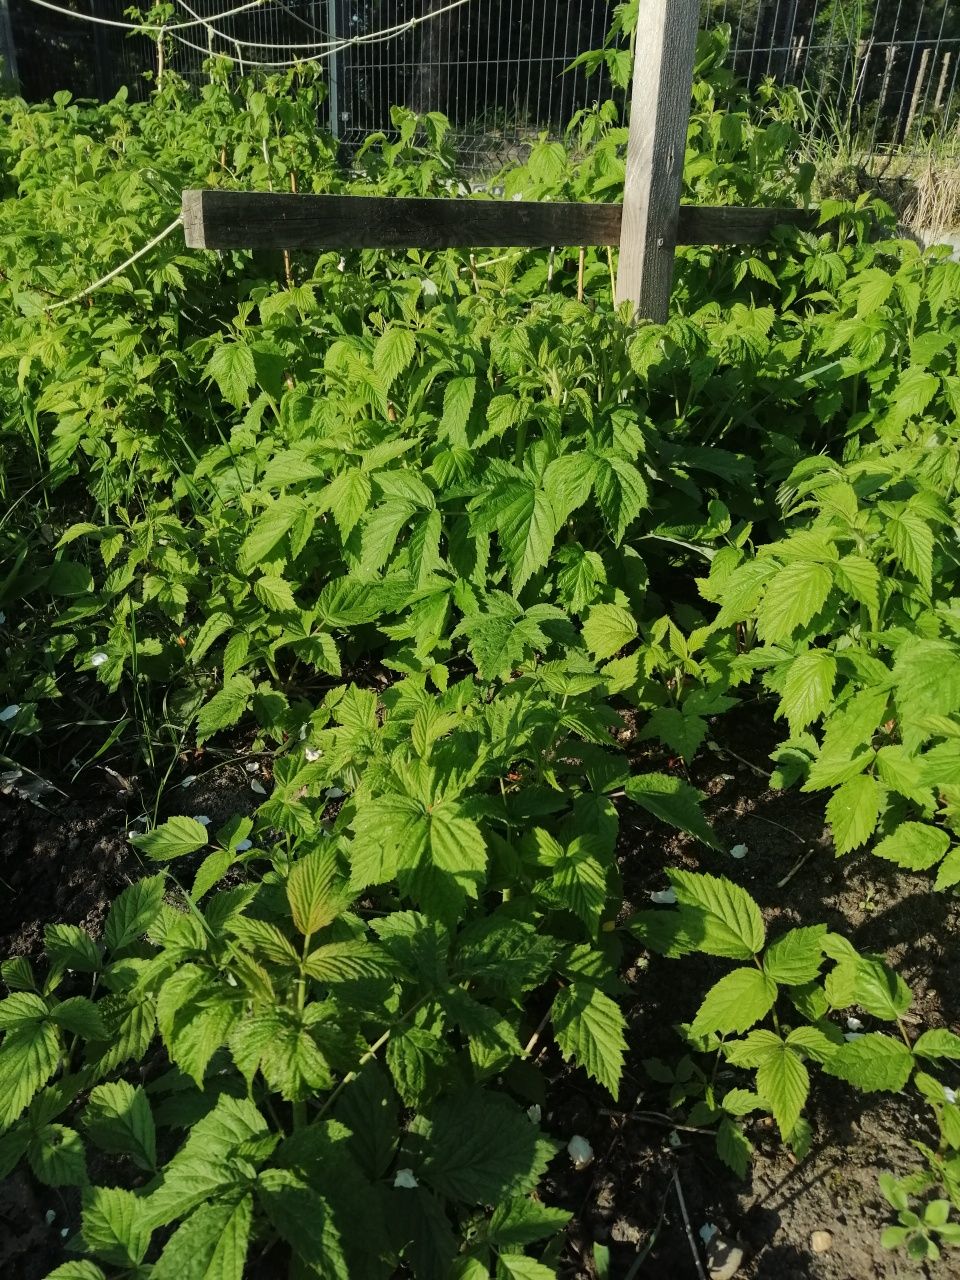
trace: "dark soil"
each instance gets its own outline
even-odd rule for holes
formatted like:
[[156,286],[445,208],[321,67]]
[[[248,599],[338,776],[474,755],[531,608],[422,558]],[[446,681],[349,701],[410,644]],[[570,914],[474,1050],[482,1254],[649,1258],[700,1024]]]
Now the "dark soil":
[[[662,1087],[651,1080],[641,1064],[650,1057],[676,1063],[684,1048],[672,1025],[692,1018],[706,986],[730,965],[696,956],[674,962],[628,947],[624,960],[631,1052],[618,1106],[546,1048],[540,1063],[550,1081],[543,1109],[544,1128],[564,1142],[577,1133],[591,1142],[596,1157],[588,1169],[576,1173],[564,1152],[551,1166],[543,1196],[575,1213],[560,1271],[569,1280],[594,1280],[593,1244],[611,1249],[610,1280],[700,1279],[693,1249],[703,1258],[699,1229],[709,1223],[745,1250],[741,1280],[902,1280],[929,1275],[960,1278],[960,1264],[947,1255],[933,1273],[879,1247],[879,1234],[890,1215],[876,1185],[880,1171],[902,1173],[920,1163],[910,1140],[929,1138],[921,1110],[905,1098],[858,1095],[840,1082],[816,1076],[808,1113],[814,1129],[814,1148],[803,1163],[794,1162],[769,1122],[757,1121],[748,1132],[758,1154],[746,1181],[741,1183],[715,1158],[712,1136],[677,1130]],[[822,798],[769,790],[767,753],[777,739],[766,710],[745,708],[717,722],[717,741],[702,752],[687,776],[708,796],[707,813],[727,846],[747,845],[747,854],[737,861],[657,823],[633,806],[624,807],[621,863],[626,895],[623,917],[650,904],[649,893],[666,888],[664,865],[731,874],[761,903],[770,932],[821,921],[847,934],[858,948],[883,953],[912,987],[916,1001],[908,1016],[920,1027],[960,1025],[960,906],[955,896],[934,894],[928,876],[910,876],[866,855],[836,859],[825,831]],[[56,805],[45,795],[46,811],[16,796],[0,795],[0,954],[39,955],[45,923],[59,919],[99,931],[112,897],[145,870],[126,834],[143,808],[136,786],[106,772],[95,781],[88,774]],[[0,1277],[37,1280],[65,1258],[61,1230],[76,1225],[76,1198],[40,1186],[22,1171],[0,1183]],[[186,759],[168,786],[160,813],[207,814],[214,826],[234,813],[250,811],[262,800],[250,784],[267,777],[264,764],[254,773],[235,761],[215,767]],[[810,1247],[813,1231],[830,1233],[829,1251],[816,1255]],[[682,764],[647,760],[642,765],[683,771]],[[180,784],[193,770],[200,776],[184,789]]]

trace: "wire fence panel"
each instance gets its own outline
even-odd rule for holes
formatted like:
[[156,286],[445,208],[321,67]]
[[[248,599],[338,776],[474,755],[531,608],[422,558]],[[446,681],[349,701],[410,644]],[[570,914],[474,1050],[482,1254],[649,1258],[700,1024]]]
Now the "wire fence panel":
[[[347,144],[356,145],[372,132],[392,129],[392,106],[447,115],[465,163],[480,165],[519,154],[541,131],[557,137],[576,110],[612,93],[602,78],[568,66],[579,53],[601,46],[615,0],[282,0],[248,5],[239,0],[179,0],[171,29],[167,66],[198,82],[211,52],[231,57],[239,72],[291,65],[296,58],[323,57],[329,88],[325,123]],[[856,135],[869,150],[915,145],[932,136],[960,140],[960,0],[702,0],[705,26],[730,25],[732,65],[753,85],[767,77],[805,89],[812,129]],[[58,13],[31,0],[7,0],[21,92],[36,100],[64,87],[83,97],[109,97],[124,83],[139,97],[149,89],[144,74],[156,69],[156,43],[121,28],[83,20],[80,15],[123,23],[126,0],[54,0]]]

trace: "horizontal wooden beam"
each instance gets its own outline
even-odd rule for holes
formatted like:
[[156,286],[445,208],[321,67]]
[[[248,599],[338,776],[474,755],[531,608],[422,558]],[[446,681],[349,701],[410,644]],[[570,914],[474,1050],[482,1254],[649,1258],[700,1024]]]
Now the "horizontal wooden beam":
[[[423,249],[576,246],[617,246],[620,242],[622,205],[562,203],[476,199],[437,199],[273,194],[210,189],[183,191],[184,233],[187,247],[211,249],[327,249],[418,248]],[[777,225],[815,226],[817,214],[802,210],[681,206],[677,239],[680,244],[756,244],[765,241]]]

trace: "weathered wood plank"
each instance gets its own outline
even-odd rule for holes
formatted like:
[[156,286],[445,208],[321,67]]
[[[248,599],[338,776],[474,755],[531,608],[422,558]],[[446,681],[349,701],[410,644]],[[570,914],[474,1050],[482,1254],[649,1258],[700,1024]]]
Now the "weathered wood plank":
[[[621,205],[557,204],[523,202],[270,194],[207,190],[183,192],[184,233],[188,247],[218,249],[466,248],[581,245],[602,246],[619,244],[622,213]],[[760,244],[780,225],[815,226],[817,213],[793,209],[681,206],[675,236],[678,244]]]
[[671,293],[688,122],[690,111],[695,50],[700,8],[699,0],[644,0],[636,42],[617,290],[617,302],[630,301],[640,316],[662,322],[666,321]]
[[183,192],[184,229],[188,247],[218,249],[251,248],[320,248],[345,250],[351,248],[548,247],[552,245],[616,245],[620,236],[620,206],[501,201],[481,199],[432,199],[349,196],[299,196],[207,190]]
[[793,208],[749,208],[734,206],[680,206],[675,243],[682,245],[759,245],[769,240],[774,229],[781,226],[793,226],[799,229],[811,230],[816,227],[819,216],[818,211]]

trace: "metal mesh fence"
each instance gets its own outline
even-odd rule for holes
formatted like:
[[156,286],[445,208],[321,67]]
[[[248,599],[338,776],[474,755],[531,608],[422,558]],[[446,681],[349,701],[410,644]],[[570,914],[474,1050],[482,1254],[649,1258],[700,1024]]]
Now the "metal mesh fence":
[[[390,130],[393,104],[448,115],[466,163],[513,155],[542,131],[559,134],[575,110],[610,94],[610,86],[581,68],[565,70],[578,53],[601,46],[615,0],[470,0],[455,8],[446,0],[272,0],[224,19],[232,0],[190,0],[190,13],[178,2],[176,22],[196,15],[210,22],[181,31],[171,46],[168,65],[189,78],[201,78],[208,53],[224,53],[246,72],[315,53],[318,42],[358,41],[325,58],[329,85],[326,122],[346,143],[357,143],[374,130]],[[806,89],[812,128],[856,134],[869,149],[915,144],[932,135],[960,140],[960,0],[703,0],[704,25],[730,24],[732,64],[751,84],[768,77]],[[85,97],[107,97],[125,83],[138,96],[148,91],[144,73],[155,67],[156,47],[145,38],[41,8],[28,0],[7,0],[21,92],[38,99],[62,87]],[[129,0],[56,0],[65,8],[119,21]],[[400,28],[389,40],[365,44],[376,32]]]

